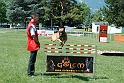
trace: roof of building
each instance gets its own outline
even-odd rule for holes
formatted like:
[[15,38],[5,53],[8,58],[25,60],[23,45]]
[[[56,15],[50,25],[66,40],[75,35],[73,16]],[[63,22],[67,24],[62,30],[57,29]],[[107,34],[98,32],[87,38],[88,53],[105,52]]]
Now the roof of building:
[[108,25],[108,22],[92,22],[96,25]]

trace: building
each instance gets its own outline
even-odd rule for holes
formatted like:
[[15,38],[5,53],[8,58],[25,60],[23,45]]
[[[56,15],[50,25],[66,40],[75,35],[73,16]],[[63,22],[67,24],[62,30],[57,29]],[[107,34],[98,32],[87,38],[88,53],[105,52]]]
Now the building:
[[123,30],[122,27],[115,28],[117,27],[113,26],[109,26],[108,23],[109,22],[93,22],[92,25],[92,32],[95,33],[99,33],[99,31],[100,25],[104,25],[108,26],[108,28],[107,33],[110,34],[118,33],[122,33]]

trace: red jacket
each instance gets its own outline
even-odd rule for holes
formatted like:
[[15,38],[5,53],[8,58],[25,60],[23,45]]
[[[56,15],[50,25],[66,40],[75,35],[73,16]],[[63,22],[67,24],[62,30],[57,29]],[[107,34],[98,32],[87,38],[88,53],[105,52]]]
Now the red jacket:
[[[28,39],[27,44],[27,49],[28,51],[32,51],[39,50],[40,49],[40,45],[39,45],[36,43],[35,42],[33,39],[33,37],[32,37],[30,32],[30,28],[32,24],[35,26],[36,26],[36,23],[31,21],[30,21],[27,28],[27,35]],[[35,34],[38,40],[38,34],[36,30],[35,33]]]

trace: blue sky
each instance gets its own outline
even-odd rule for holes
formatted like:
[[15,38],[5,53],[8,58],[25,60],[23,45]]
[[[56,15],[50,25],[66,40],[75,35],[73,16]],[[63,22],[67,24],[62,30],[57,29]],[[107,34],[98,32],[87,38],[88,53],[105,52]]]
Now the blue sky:
[[84,2],[87,6],[89,6],[92,12],[94,12],[98,10],[104,6],[105,4],[104,0],[75,0],[78,2],[82,2],[80,3]]

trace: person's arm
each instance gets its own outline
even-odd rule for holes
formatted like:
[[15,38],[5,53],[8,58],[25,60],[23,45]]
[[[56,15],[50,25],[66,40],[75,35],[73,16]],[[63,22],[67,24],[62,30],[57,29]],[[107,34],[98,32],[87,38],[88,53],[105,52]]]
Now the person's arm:
[[30,31],[31,35],[33,38],[33,39],[35,42],[36,43],[40,45],[38,38],[37,38],[35,33],[36,29],[35,27],[31,26]]
[[37,43],[39,46],[40,44],[38,38],[34,35],[32,35],[33,38],[36,44]]

